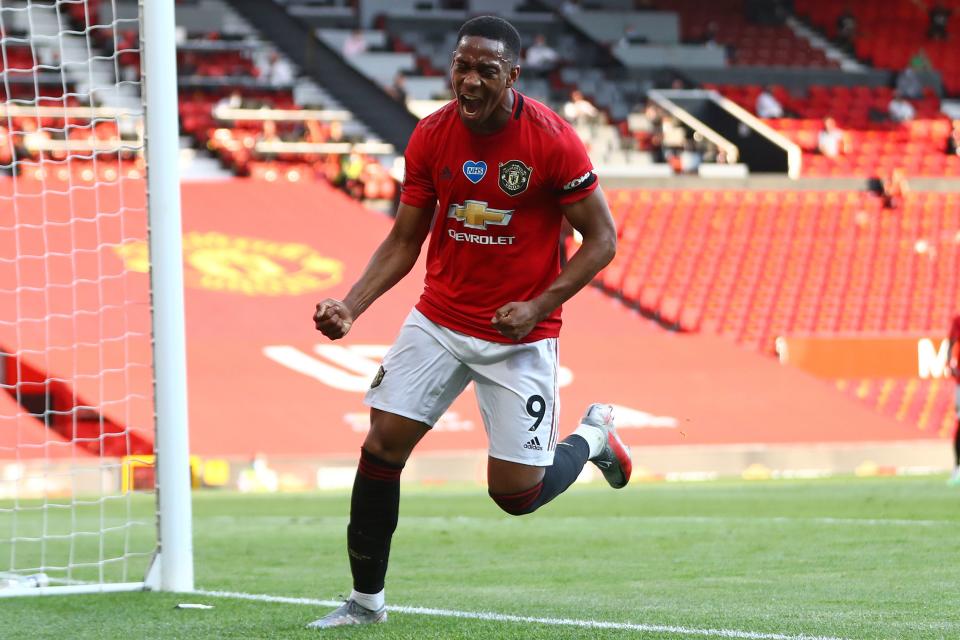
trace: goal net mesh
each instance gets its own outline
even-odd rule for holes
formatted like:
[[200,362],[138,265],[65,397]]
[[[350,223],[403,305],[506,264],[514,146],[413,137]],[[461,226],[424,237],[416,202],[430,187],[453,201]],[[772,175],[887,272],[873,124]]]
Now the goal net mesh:
[[151,333],[138,7],[135,2],[87,0],[0,0],[0,427],[0,586],[34,574],[46,574],[51,586],[142,581],[157,544],[153,467],[154,444]]

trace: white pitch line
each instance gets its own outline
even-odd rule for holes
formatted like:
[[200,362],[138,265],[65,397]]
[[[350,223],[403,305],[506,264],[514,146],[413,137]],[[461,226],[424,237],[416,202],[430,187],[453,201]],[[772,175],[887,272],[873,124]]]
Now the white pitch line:
[[[939,520],[820,517],[770,516],[766,517],[708,516],[617,516],[617,521],[635,521],[645,523],[678,523],[701,524],[731,523],[754,524],[799,524],[861,526],[877,527],[882,526],[930,527],[943,526],[957,526],[960,521],[944,519]],[[254,522],[260,524],[313,524],[322,519],[330,520],[330,518],[313,517],[302,519],[292,516],[215,516],[207,518],[194,516],[204,522],[222,524],[249,523]],[[443,524],[465,524],[496,521],[499,516],[488,518],[465,516],[404,516],[404,521],[435,522]],[[550,518],[551,522],[565,522],[591,520],[591,516],[562,516]],[[338,519],[346,521],[348,516],[344,515]],[[511,523],[520,521],[512,520],[505,520]]]
[[[400,613],[487,621],[527,623],[585,628],[635,631],[643,633],[665,633],[679,635],[742,639],[747,640],[846,640],[838,637],[826,636],[793,635],[744,631],[728,629],[691,628],[680,626],[609,622],[603,621],[557,618],[550,618],[510,615],[490,612],[474,612],[420,607],[387,605],[388,611]],[[254,601],[332,607],[341,605],[343,601],[325,600],[219,591],[195,590],[193,594],[212,597],[229,598]]]

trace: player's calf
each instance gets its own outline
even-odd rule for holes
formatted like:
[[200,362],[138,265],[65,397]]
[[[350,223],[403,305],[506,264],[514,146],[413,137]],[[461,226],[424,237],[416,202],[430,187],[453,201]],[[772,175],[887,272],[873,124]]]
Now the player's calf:
[[500,508],[510,515],[523,515],[531,513],[550,501],[567,489],[578,477],[589,456],[590,448],[586,441],[580,436],[572,434],[559,443],[554,455],[553,464],[545,469],[542,481],[530,488],[523,491],[509,494],[490,493],[491,497]]

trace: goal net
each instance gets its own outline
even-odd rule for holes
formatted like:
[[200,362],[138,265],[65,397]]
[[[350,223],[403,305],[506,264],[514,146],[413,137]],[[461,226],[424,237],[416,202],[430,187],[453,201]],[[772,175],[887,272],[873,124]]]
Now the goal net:
[[[167,45],[168,69],[140,56],[158,40],[136,3],[111,0],[0,0],[0,293],[0,594],[122,590],[161,585],[158,571],[169,568],[157,559],[166,518],[189,528],[189,479],[165,469],[162,454],[182,447],[180,467],[185,456],[185,398],[170,412],[162,406],[164,394],[182,393],[182,382],[171,389],[159,376],[152,349],[156,337],[159,360],[166,337],[157,331],[154,314],[180,320],[179,338],[171,345],[175,367],[178,347],[182,355],[182,308],[161,308],[179,296],[151,289],[151,282],[176,282],[179,265],[179,198],[165,193],[167,221],[159,224],[148,215],[157,208],[153,191],[177,191],[176,167],[150,166],[167,141],[151,129],[156,121],[170,122],[176,99],[172,44]],[[168,493],[186,503],[186,517],[164,513],[164,500],[158,500],[157,478],[174,483]],[[173,82],[172,98],[150,85],[166,104],[144,104],[146,68],[161,82]],[[173,254],[172,280],[150,259]],[[173,1],[150,3],[169,6],[159,25],[172,31]],[[181,431],[166,448],[158,437],[164,428]],[[192,563],[184,576],[173,588],[192,589]],[[175,545],[189,545],[189,531],[171,536]],[[174,244],[159,252],[158,238],[173,238]],[[154,173],[169,181],[166,187],[153,181]]]

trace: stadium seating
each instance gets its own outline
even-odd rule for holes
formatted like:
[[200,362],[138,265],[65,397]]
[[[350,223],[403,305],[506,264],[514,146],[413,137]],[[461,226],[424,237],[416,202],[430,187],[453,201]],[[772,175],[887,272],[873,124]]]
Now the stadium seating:
[[949,438],[956,426],[956,416],[953,410],[953,382],[937,379],[906,379],[884,378],[880,379],[837,380],[835,384],[839,390],[866,403],[884,415],[888,415],[902,422],[916,425],[918,430],[930,433],[934,437]]
[[[893,92],[889,87],[854,87],[813,85],[804,96],[793,95],[781,86],[772,86],[772,92],[785,108],[797,114],[799,118],[769,119],[768,123],[800,146],[804,153],[803,174],[807,176],[882,176],[895,167],[904,167],[908,176],[960,176],[960,157],[945,155],[946,145],[951,126],[949,119],[940,110],[940,101],[929,88],[923,98],[913,102],[918,118],[908,123],[901,124],[883,121]],[[846,153],[837,158],[827,158],[817,153],[817,136],[826,117],[833,117],[846,135]],[[755,110],[756,98],[763,88],[756,85],[708,85],[704,87],[716,90],[751,112]]]
[[944,5],[953,10],[947,29],[953,39],[932,41],[927,38],[928,16],[921,4],[910,0],[887,0],[880,2],[869,0],[854,0],[850,2],[837,2],[833,0],[795,0],[796,12],[831,37],[836,37],[837,19],[848,5],[858,22],[854,46],[857,57],[879,68],[898,70],[905,68],[915,54],[922,50],[937,71],[941,73],[945,89],[951,94],[960,94],[960,59],[956,54],[956,39],[960,33],[960,0],[947,0]]
[[808,41],[798,36],[787,26],[758,25],[747,23],[743,0],[713,0],[707,3],[700,0],[660,0],[654,4],[662,10],[678,12],[681,19],[681,38],[687,42],[703,42],[707,35],[707,26],[712,23],[716,28],[715,41],[730,51],[729,62],[736,66],[773,66],[834,68],[838,66],[836,62],[827,58],[821,50],[813,48]]
[[[619,247],[615,261],[599,275],[598,284],[646,314],[680,331],[718,333],[750,348],[773,354],[777,336],[789,335],[942,333],[960,303],[960,193],[909,193],[901,210],[885,210],[876,196],[861,192],[727,191],[654,191],[612,190],[607,192],[618,227]],[[932,431],[946,429],[952,419],[949,385],[932,381],[883,380],[879,381],[840,381],[837,385],[898,419]]]
[[883,210],[880,199],[866,192],[720,191],[612,191],[610,197],[622,243],[616,259],[599,277],[601,285],[665,323],[685,331],[704,331],[726,335],[747,346],[772,353],[777,335],[858,332],[896,332],[942,330],[960,301],[960,236],[960,193],[908,193],[901,209]]

